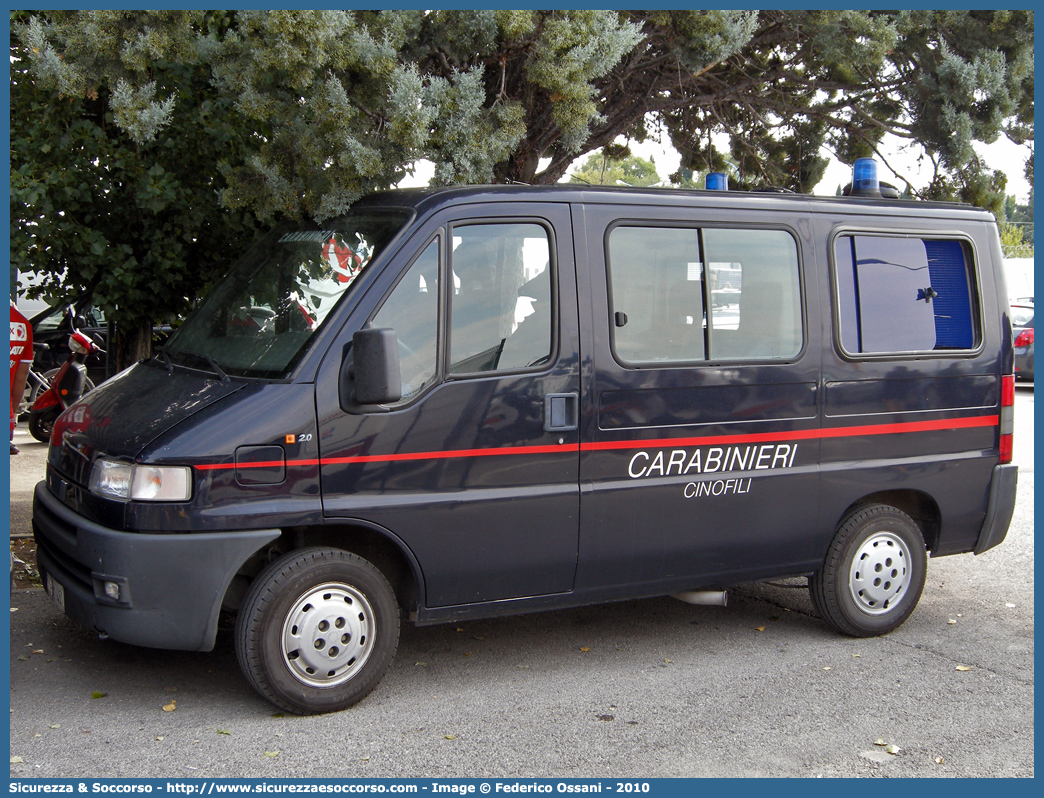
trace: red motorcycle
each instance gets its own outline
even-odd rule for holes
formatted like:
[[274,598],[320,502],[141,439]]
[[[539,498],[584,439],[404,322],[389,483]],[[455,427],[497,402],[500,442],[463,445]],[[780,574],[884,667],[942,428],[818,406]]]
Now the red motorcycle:
[[52,378],[49,386],[38,394],[29,411],[28,427],[31,435],[40,442],[48,442],[56,420],[63,411],[78,400],[93,385],[87,376],[85,361],[89,354],[105,352],[85,334],[74,328],[68,340],[70,355]]

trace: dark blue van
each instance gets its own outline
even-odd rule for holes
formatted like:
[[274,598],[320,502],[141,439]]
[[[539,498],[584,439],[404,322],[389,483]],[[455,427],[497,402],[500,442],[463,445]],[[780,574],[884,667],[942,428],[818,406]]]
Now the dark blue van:
[[804,574],[822,620],[851,636],[887,634],[910,616],[925,582],[927,556],[982,552],[1003,541],[1013,510],[1017,469],[1012,463],[1013,352],[997,227],[993,216],[973,207],[860,197],[821,198],[791,194],[498,186],[394,191],[364,198],[347,214],[320,224],[285,224],[250,248],[158,353],[93,390],[59,419],[50,442],[46,481],[37,487],[33,522],[46,589],[69,617],[115,640],[156,648],[211,650],[222,610],[236,612],[235,646],[246,678],[268,699],[292,713],[326,712],[351,706],[375,687],[395,654],[401,617],[427,624],[662,595],[714,602],[728,585]]

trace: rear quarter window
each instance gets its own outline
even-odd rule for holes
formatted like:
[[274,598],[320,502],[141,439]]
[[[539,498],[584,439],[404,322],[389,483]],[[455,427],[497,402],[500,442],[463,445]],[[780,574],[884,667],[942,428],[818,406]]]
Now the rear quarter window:
[[962,240],[923,237],[864,234],[844,234],[835,238],[834,257],[838,304],[838,332],[842,349],[852,355],[875,355],[914,352],[967,351],[977,349],[981,340],[977,310],[979,303],[969,247]]

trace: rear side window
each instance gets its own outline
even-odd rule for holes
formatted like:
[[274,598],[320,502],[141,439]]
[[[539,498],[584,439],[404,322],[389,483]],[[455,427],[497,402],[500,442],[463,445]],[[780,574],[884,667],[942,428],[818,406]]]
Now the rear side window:
[[625,225],[614,228],[608,235],[607,252],[611,298],[611,323],[613,348],[618,361],[635,365],[680,362],[782,359],[794,358],[801,350],[803,339],[798,252],[795,240],[786,230],[658,227]]
[[835,240],[835,257],[838,297],[840,341],[844,350],[852,354],[876,354],[975,349],[981,341],[975,313],[976,306],[970,260],[964,243],[955,240],[869,235],[842,235]]

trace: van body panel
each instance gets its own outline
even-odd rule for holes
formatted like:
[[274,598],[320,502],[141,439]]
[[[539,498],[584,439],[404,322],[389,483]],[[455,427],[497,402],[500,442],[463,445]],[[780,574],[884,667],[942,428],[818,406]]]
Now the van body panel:
[[87,472],[94,458],[100,453],[131,460],[137,457],[151,441],[201,410],[243,388],[243,383],[221,382],[202,374],[181,370],[169,372],[155,361],[135,365],[83,395],[78,405],[79,411],[75,418],[68,416],[62,419],[58,435],[67,445],[52,450],[49,456],[51,467],[81,484],[87,484]]
[[[885,229],[848,213],[831,212],[813,216],[817,238],[825,242],[831,277],[832,346],[824,347],[823,366],[825,425],[839,435],[824,439],[821,455],[823,478],[821,524],[833,524],[840,515],[874,494],[896,492],[918,497],[938,520],[938,538],[929,542],[933,556],[972,551],[982,526],[999,442],[1000,375],[1007,345],[997,320],[1001,312],[996,280],[1000,271],[989,266],[992,243],[989,229],[978,220],[957,224],[954,216],[936,220],[934,212],[898,215]],[[952,351],[854,355],[844,350],[840,338],[838,269],[842,266],[835,260],[839,237],[856,233],[963,242],[973,303],[970,314],[979,341]],[[845,426],[856,435],[840,433]]]
[[[592,201],[585,206],[585,237],[592,306],[601,309],[592,319],[594,368],[589,371],[596,408],[586,424],[581,449],[581,557],[577,582],[578,590],[625,584],[637,592],[687,582],[686,588],[729,582],[741,572],[791,573],[807,571],[822,557],[808,531],[813,527],[819,490],[818,439],[803,435],[819,426],[818,392],[820,363],[818,282],[807,264],[811,256],[800,214],[793,208],[768,212],[772,200],[759,199],[741,215],[717,208],[676,208],[659,204],[621,209]],[[717,362],[712,351],[707,362],[623,363],[612,347],[611,325],[620,323],[611,309],[610,265],[610,236],[622,226],[683,234],[700,229],[773,230],[788,234],[799,257],[801,340],[799,352],[787,359]],[[685,262],[665,262],[663,269],[693,277],[690,263],[703,260],[702,253],[665,255]],[[676,289],[665,283],[664,301],[670,302]],[[687,315],[689,327],[699,326],[695,310]],[[626,309],[632,297],[618,297],[619,306]]]

